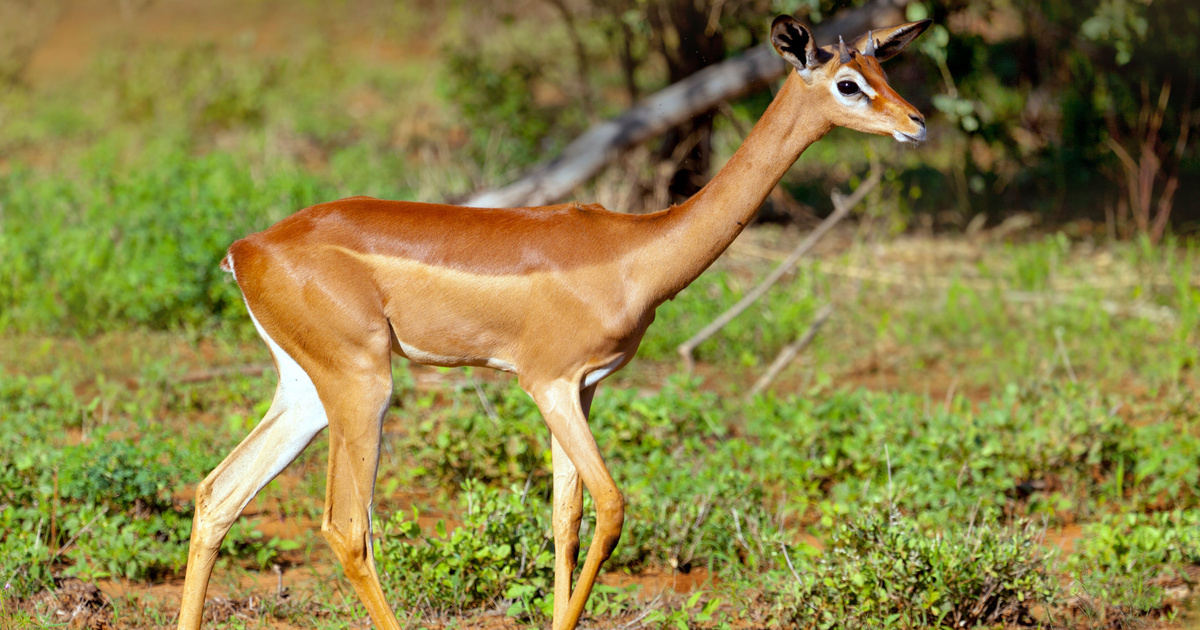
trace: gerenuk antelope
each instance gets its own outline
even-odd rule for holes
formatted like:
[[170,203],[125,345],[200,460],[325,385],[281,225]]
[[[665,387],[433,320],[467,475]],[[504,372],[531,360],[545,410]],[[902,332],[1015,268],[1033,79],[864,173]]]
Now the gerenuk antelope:
[[[710,183],[684,203],[653,214],[629,215],[577,203],[528,208],[484,209],[353,197],[309,207],[260,232],[233,243],[220,265],[238,282],[253,323],[269,348],[280,377],[273,401],[263,420],[199,486],[178,628],[199,629],[207,585],[223,537],[252,497],[294,459],[324,427],[329,429],[328,478],[322,531],[377,627],[396,630],[400,627],[381,589],[371,550],[371,513],[383,418],[392,394],[391,353],[418,363],[439,366],[481,366],[511,372],[540,409],[551,434],[555,560],[553,629],[575,628],[600,569],[620,539],[625,499],[610,475],[588,425],[589,408],[599,382],[630,362],[658,307],[696,279],[750,223],[765,197],[808,146],[838,125],[915,144],[927,136],[923,116],[889,86],[879,62],[896,55],[929,26],[928,20],[872,31],[852,43],[818,48],[809,29],[789,16],[775,18],[769,35],[777,52],[795,68],[749,136]],[[579,576],[574,585],[585,486],[596,505],[596,530]]]

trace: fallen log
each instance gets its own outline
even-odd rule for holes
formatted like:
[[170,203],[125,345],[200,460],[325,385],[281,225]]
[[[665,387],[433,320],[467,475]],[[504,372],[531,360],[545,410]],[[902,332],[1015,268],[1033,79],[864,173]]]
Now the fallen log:
[[[610,162],[629,149],[731,99],[735,99],[763,87],[770,81],[782,76],[789,67],[774,51],[769,43],[763,43],[739,55],[708,67],[648,97],[616,118],[597,124],[568,145],[560,155],[535,167],[514,182],[500,188],[478,193],[463,201],[461,205],[477,207],[511,207],[545,205],[560,200],[591,178]],[[837,16],[812,28],[817,40],[832,41],[839,35],[856,36],[865,31],[903,21],[903,9],[908,0],[874,0],[861,7],[840,12]]]

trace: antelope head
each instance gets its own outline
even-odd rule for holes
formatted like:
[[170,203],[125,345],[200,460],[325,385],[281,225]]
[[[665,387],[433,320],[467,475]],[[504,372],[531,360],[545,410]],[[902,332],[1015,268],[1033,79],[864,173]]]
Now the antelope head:
[[840,38],[836,45],[818,47],[809,29],[789,15],[781,15],[774,20],[771,30],[771,41],[776,51],[795,68],[798,74],[808,86],[819,90],[823,113],[831,124],[869,133],[892,136],[900,142],[918,143],[926,139],[925,117],[888,85],[881,63],[898,53],[931,25],[931,19],[870,31],[848,45]]

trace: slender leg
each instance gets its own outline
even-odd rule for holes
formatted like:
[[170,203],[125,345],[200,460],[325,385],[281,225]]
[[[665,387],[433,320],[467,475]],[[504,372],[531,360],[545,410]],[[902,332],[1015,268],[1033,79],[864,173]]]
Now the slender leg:
[[[553,628],[560,629],[566,615],[571,594],[572,577],[577,564],[579,547],[579,533],[583,508],[583,488],[577,471],[556,437],[552,435],[553,493],[553,523],[556,555],[555,560],[555,575]],[[584,388],[580,395],[583,414],[587,417],[596,386]]]
[[[551,432],[563,452],[570,460],[595,502],[597,513],[596,530],[578,579],[562,618],[555,614],[554,630],[570,630],[576,627],[602,564],[611,554],[619,539],[624,519],[624,500],[603,461],[584,414],[578,382],[563,380],[556,380],[545,383],[522,383],[523,388],[534,398]],[[556,560],[556,590],[565,582],[559,572],[566,567]],[[569,575],[564,580],[569,585]],[[556,521],[556,540],[558,526]]]
[[390,365],[385,354],[381,368],[373,373],[357,374],[347,370],[317,382],[330,419],[330,445],[325,512],[321,530],[343,567],[347,576],[377,627],[386,630],[399,630],[400,626],[383,593],[374,561],[371,540],[371,513],[374,488],[380,453],[382,419],[392,392]]
[[197,488],[196,505],[178,626],[179,630],[196,630],[200,628],[207,585],[222,541],[232,524],[257,492],[287,466],[327,424],[325,413],[311,380],[292,358],[263,333],[274,355],[280,378],[271,407],[258,425]]

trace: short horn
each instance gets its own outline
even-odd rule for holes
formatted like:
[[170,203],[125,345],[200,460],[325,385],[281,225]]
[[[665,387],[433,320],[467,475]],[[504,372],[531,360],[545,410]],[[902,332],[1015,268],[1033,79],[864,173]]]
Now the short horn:
[[844,64],[851,62],[851,55],[848,50],[841,36],[839,36],[839,42],[838,47],[840,58],[840,62]]
[[873,31],[868,31],[867,38],[868,40],[864,54],[868,56],[874,56],[876,52],[876,43],[873,37]]

